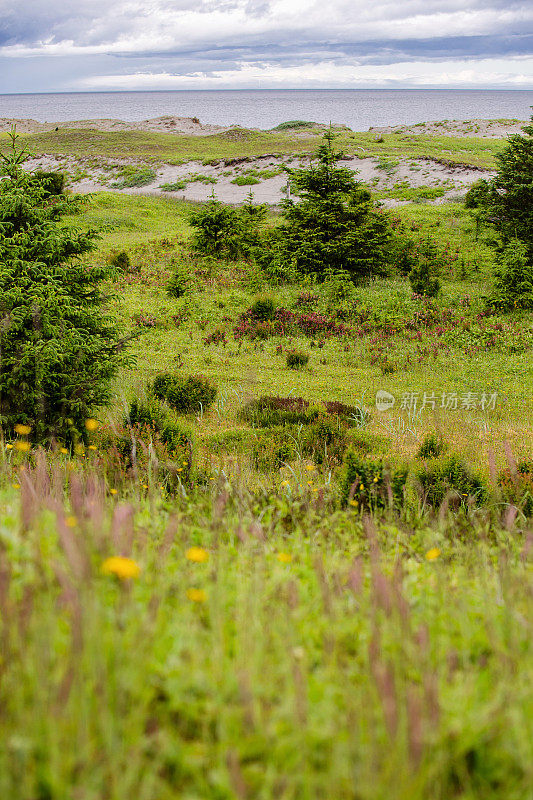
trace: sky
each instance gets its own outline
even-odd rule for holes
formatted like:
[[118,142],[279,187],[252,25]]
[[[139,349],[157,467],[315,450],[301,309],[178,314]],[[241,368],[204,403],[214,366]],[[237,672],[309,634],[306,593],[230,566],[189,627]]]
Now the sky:
[[200,89],[353,88],[465,88],[533,89],[533,2],[517,0],[142,0],[0,0],[0,93],[74,91]]

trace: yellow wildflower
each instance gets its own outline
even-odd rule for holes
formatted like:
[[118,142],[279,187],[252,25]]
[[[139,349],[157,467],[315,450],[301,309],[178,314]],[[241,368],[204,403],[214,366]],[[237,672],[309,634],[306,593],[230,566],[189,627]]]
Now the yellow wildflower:
[[198,603],[202,603],[206,602],[207,598],[206,592],[204,590],[200,589],[193,588],[189,588],[186,593],[188,599],[194,602]]
[[20,451],[27,452],[30,450],[31,446],[29,442],[25,441],[17,441],[14,445],[16,449]]
[[120,556],[116,556],[106,559],[103,563],[101,569],[102,573],[109,575],[115,575],[122,580],[125,580],[131,578],[137,578],[140,574],[141,570],[138,564],[133,560],[129,558]]
[[97,420],[90,418],[85,420],[85,426],[88,431],[95,431],[99,426],[99,424]]
[[358,501],[354,499],[353,499],[349,501],[351,506],[356,507],[358,507]]
[[60,450],[61,453],[64,454],[68,454],[68,449],[64,447],[61,447]]
[[97,449],[98,448],[94,445],[89,445],[88,448],[90,450],[96,451]]
[[13,448],[13,445],[9,443],[7,444],[6,445],[6,450],[8,450]]
[[360,491],[363,491],[365,487],[364,488],[364,484],[361,484],[359,488],[360,488]]
[[75,527],[77,523],[77,519],[75,516],[71,515],[65,518],[65,523],[68,527],[73,528]]
[[285,552],[278,552],[276,558],[282,563],[288,563],[292,562],[293,558],[293,556],[292,555]]
[[206,562],[209,558],[209,552],[205,549],[201,547],[192,547],[187,550],[186,554],[186,558],[190,561],[198,563],[202,563]]
[[16,489],[20,489],[20,484],[19,484],[15,482],[13,482],[12,485],[13,488]]
[[15,432],[20,435],[28,435],[31,431],[31,427],[30,425],[22,424],[16,424],[14,427]]
[[314,464],[308,464],[307,466],[306,464],[306,469],[310,471],[313,471],[315,468]]
[[428,550],[425,557],[429,561],[435,560],[439,557],[441,553],[440,549],[435,547]]
[[112,487],[109,491],[111,495],[115,495],[117,494],[117,490],[113,488]]

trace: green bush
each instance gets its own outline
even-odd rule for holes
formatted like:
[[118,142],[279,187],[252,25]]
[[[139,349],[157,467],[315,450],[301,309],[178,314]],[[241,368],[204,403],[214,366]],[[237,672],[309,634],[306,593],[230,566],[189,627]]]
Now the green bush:
[[470,188],[466,194],[464,204],[467,209],[476,209],[485,206],[487,203],[492,191],[489,183],[486,179],[482,179],[475,182]]
[[238,208],[227,206],[213,198],[190,216],[190,223],[195,230],[193,241],[193,247],[196,251],[205,255],[212,255],[230,260],[245,256],[250,256],[260,240],[260,231],[266,215],[266,207],[253,205],[251,201]]
[[157,434],[160,439],[168,448],[170,453],[180,452],[191,446],[191,434],[174,421],[162,405],[152,398],[145,401],[135,399],[131,402],[126,420],[126,424]]
[[123,250],[112,255],[110,261],[110,265],[115,269],[121,272],[129,272],[131,269],[131,264],[129,254]]
[[64,193],[65,183],[66,178],[64,173],[56,171],[46,171],[38,170],[31,174],[31,177],[43,191],[46,197],[57,196]]
[[421,458],[425,459],[432,458],[436,458],[443,454],[447,450],[447,446],[441,434],[437,433],[432,433],[425,436],[417,452],[417,458]]
[[409,274],[409,280],[414,294],[426,297],[436,297],[440,291],[441,288],[439,279],[433,275],[430,265],[426,260],[414,267]]
[[509,243],[497,254],[494,286],[488,300],[488,305],[498,310],[507,311],[518,309],[533,309],[533,263],[528,261],[528,252],[526,244],[516,239],[511,239]]
[[257,320],[262,321],[270,320],[274,319],[276,311],[276,306],[274,301],[271,297],[265,296],[266,297],[261,297],[255,300],[250,309],[252,317]]
[[309,355],[297,350],[293,350],[287,354],[286,361],[287,366],[292,369],[298,369],[302,368],[308,364],[309,359]]
[[299,424],[308,425],[317,420],[320,414],[319,408],[311,406],[308,401],[298,397],[283,397],[264,396],[250,401],[239,411],[239,418],[251,424],[255,427],[269,427]]
[[211,406],[216,398],[217,390],[206,377],[200,375],[186,377],[169,373],[162,373],[155,378],[151,387],[153,394],[158,398],[165,401],[176,413],[185,414],[205,410]]
[[459,501],[461,505],[467,505],[469,498],[473,498],[479,506],[487,499],[487,492],[484,484],[480,477],[473,472],[469,468],[461,458],[453,454],[448,456],[440,456],[430,460],[423,466],[418,469],[415,474],[423,492],[425,502],[434,507],[439,506],[448,495],[455,501]]
[[408,475],[408,468],[404,465],[396,467],[380,459],[370,459],[355,449],[350,449],[346,455],[343,488],[343,503],[348,504],[358,510],[372,510],[394,506],[398,507],[402,506]]
[[117,174],[118,180],[110,184],[112,188],[120,189],[125,188],[140,188],[153,182],[156,178],[156,173],[153,169],[144,167],[139,168],[131,165],[127,165],[119,169]]
[[245,175],[240,175],[234,178],[230,183],[241,186],[248,185],[255,185],[260,183],[260,180],[252,175],[249,174]]
[[180,298],[185,294],[189,286],[190,281],[190,277],[186,267],[182,264],[177,264],[171,277],[167,284],[166,289],[168,296],[175,298]]

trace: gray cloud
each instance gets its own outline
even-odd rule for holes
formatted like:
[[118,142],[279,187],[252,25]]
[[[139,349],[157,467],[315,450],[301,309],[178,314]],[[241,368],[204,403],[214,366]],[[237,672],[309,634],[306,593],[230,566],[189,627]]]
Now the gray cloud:
[[[189,75],[204,76],[248,70],[291,70],[326,63],[346,76],[346,69],[398,64],[509,61],[508,77],[528,69],[533,74],[530,58],[533,52],[533,8],[530,2],[511,0],[328,0],[327,6],[323,0],[152,0],[149,4],[142,0],[80,0],[76,5],[69,0],[28,0],[21,6],[13,0],[0,0],[0,58],[11,64],[11,73],[23,74],[25,69],[13,67],[15,61],[39,58],[41,64],[59,59],[77,67],[69,69],[71,81],[96,79],[99,86],[107,75],[112,86],[114,74],[122,79],[129,72],[150,77],[161,73],[164,81]],[[51,66],[38,76],[38,81],[61,72]],[[69,85],[67,78],[61,87],[55,81],[50,88],[64,88]]]

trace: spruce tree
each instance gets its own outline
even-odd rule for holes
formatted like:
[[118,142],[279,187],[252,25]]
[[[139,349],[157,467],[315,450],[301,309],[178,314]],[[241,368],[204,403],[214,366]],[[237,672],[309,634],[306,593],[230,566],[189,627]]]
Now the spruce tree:
[[277,230],[285,261],[294,265],[298,271],[312,273],[322,279],[332,272],[348,273],[355,283],[385,271],[391,239],[391,230],[386,215],[377,209],[368,190],[355,179],[353,171],[337,166],[344,155],[333,148],[334,134],[329,129],[317,152],[317,163],[307,168],[287,170],[289,183],[299,202],[289,199],[283,201],[284,224]]
[[21,167],[29,154],[19,147],[16,134],[12,130],[10,151],[1,156],[0,171],[6,176],[0,180],[0,422],[5,435],[11,436],[16,424],[30,425],[32,441],[45,443],[54,440],[67,443],[85,435],[85,421],[110,399],[111,382],[124,358],[117,325],[108,308],[108,297],[102,292],[101,283],[110,275],[109,268],[88,265],[81,259],[95,247],[98,236],[94,231],[84,232],[60,224],[65,215],[79,209],[80,198],[53,195]]

